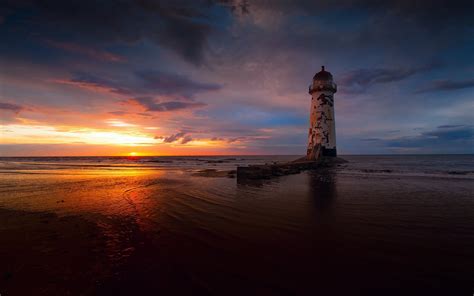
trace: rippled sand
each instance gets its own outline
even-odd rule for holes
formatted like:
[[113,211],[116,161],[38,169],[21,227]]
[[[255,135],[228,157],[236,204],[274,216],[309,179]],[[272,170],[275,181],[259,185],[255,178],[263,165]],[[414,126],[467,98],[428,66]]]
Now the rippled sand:
[[[351,166],[320,172],[309,172],[258,182],[240,183],[224,174],[215,178],[199,176],[197,169],[130,166],[111,169],[107,167],[68,166],[62,169],[54,168],[3,171],[0,175],[0,294],[5,295],[96,295],[133,295],[152,291],[163,294],[260,295],[308,295],[334,293],[356,294],[374,290],[385,293],[416,292],[465,291],[472,292],[474,273],[474,208],[473,178],[443,175],[439,177],[396,174],[385,171],[351,171]],[[206,163],[209,170],[214,163]]]

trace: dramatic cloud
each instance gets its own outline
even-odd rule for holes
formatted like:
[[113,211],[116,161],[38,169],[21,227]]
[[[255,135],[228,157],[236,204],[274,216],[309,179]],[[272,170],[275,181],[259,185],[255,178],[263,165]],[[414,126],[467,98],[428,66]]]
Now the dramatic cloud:
[[448,80],[440,80],[434,81],[429,85],[416,91],[416,93],[422,93],[438,91],[446,91],[455,90],[474,87],[474,79],[471,79],[467,80],[458,81]]
[[[310,97],[306,89],[322,64],[332,73],[339,89],[335,97],[338,151],[342,153],[390,153],[394,151],[432,151],[442,153],[451,151],[469,153],[472,149],[472,140],[468,140],[474,108],[472,93],[474,2],[461,0],[454,3],[444,0],[422,1],[402,0],[377,1],[369,0],[194,0],[122,0],[116,1],[0,0],[0,100],[5,102],[0,108],[2,122],[19,124],[16,128],[36,134],[39,125],[58,129],[104,129],[117,133],[117,143],[126,139],[122,133],[141,134],[154,140],[156,150],[142,151],[149,154],[158,153],[171,146],[170,153],[214,153],[211,147],[219,147],[221,153],[304,153],[307,134]],[[12,129],[12,142],[18,142],[19,133]],[[184,143],[189,145],[166,145],[165,137],[172,143]],[[31,144],[33,137],[24,137],[20,140]],[[75,134],[63,141],[78,141]],[[156,134],[165,135],[158,141],[154,138]]]
[[232,143],[245,140],[249,138],[250,137],[234,137],[236,138],[231,138],[227,139],[228,144],[229,143]]
[[180,144],[185,144],[190,142],[194,139],[188,133],[187,131],[182,131],[175,134],[173,134],[167,137],[157,136],[156,135],[155,139],[163,139],[163,142],[166,143],[174,143],[179,141]]
[[15,113],[17,113],[25,109],[23,107],[19,105],[9,103],[1,102],[0,103],[0,110],[11,111]]
[[186,132],[181,132],[165,137],[163,141],[166,143],[170,143],[174,142],[178,140],[186,135]]
[[437,127],[438,129],[453,128],[463,127],[465,125],[441,125]]
[[145,108],[147,111],[156,112],[174,111],[184,109],[194,108],[206,106],[206,104],[198,102],[187,102],[177,101],[157,102],[154,98],[150,97],[138,97],[127,101],[138,104]]
[[183,137],[181,140],[181,144],[185,144],[192,141],[193,139],[192,137],[188,135],[188,136]]
[[213,91],[218,90],[222,87],[217,84],[201,83],[193,81],[188,78],[187,77],[175,74],[149,70],[145,71],[140,71],[135,74],[144,81],[143,87],[159,95],[169,95],[177,97],[192,98],[195,94],[207,91]]
[[339,85],[342,92],[351,93],[362,93],[375,84],[382,84],[399,81],[407,78],[415,74],[428,71],[434,68],[438,64],[432,64],[415,68],[381,69],[383,68],[373,69],[360,69],[349,72],[342,75],[339,81]]
[[[57,80],[56,82],[73,85],[94,91],[98,91],[109,92],[122,95],[133,96],[147,95],[171,97],[178,99],[191,100],[197,94],[210,91],[215,91],[221,89],[220,85],[207,83],[196,82],[184,76],[175,74],[149,70],[147,71],[140,71],[132,74],[131,78],[123,78],[113,79],[102,77],[88,73],[80,72],[73,73],[71,78],[67,80]],[[179,110],[179,105],[168,104],[169,108],[177,107]],[[155,107],[152,109],[161,109]]]
[[[66,36],[90,44],[102,44],[106,42],[120,42],[131,43],[144,39],[150,40],[181,55],[186,60],[195,64],[200,64],[203,59],[203,53],[210,35],[216,28],[216,24],[226,15],[213,13],[216,5],[213,1],[197,0],[193,1],[171,0],[154,1],[150,0],[137,1],[133,0],[116,1],[108,0],[97,3],[97,1],[64,1],[60,0],[32,1],[7,1],[2,4],[4,11],[10,12],[7,17],[22,9],[33,13],[15,16],[23,20],[15,24],[23,31],[34,30],[32,34],[46,35],[50,38],[58,36]],[[30,23],[36,23],[35,27],[23,27]]]
[[72,74],[70,79],[62,80],[56,80],[57,83],[67,84],[93,91],[102,92],[109,92],[124,95],[132,95],[141,91],[139,88],[135,88],[132,84],[127,86],[127,82],[123,83],[120,81],[97,76],[89,73],[81,72],[76,72]]
[[94,48],[82,46],[77,44],[66,42],[59,42],[51,40],[44,41],[49,45],[58,48],[75,53],[78,53],[90,57],[94,59],[102,60],[112,62],[124,62],[125,58],[120,56],[103,50],[99,50]]
[[421,137],[437,139],[438,140],[450,142],[452,140],[473,140],[474,132],[474,126],[456,125],[458,126],[453,126],[449,128],[445,126],[441,128],[435,129],[437,130],[422,133]]
[[460,1],[456,3],[459,5],[448,5],[449,2],[442,0],[435,0],[427,2],[422,1],[414,5],[412,1],[408,0],[384,1],[358,0],[337,0],[333,1],[313,0],[296,0],[292,1],[280,0],[229,0],[220,2],[231,3],[234,9],[239,10],[245,13],[259,13],[266,10],[275,11],[284,11],[288,14],[297,14],[306,13],[312,15],[318,15],[327,13],[330,11],[346,10],[354,9],[367,10],[375,14],[379,13],[383,11],[387,11],[396,16],[403,17],[407,19],[415,19],[427,25],[434,26],[440,26],[439,22],[445,22],[452,20],[467,22],[472,22],[470,8],[474,8],[474,4],[470,1]]
[[453,153],[461,152],[474,153],[474,126],[466,125],[444,125],[430,131],[423,132],[417,136],[403,137],[392,139],[370,139],[390,148],[400,149],[401,148],[412,148],[425,149],[422,151],[427,152],[438,153],[442,151]]

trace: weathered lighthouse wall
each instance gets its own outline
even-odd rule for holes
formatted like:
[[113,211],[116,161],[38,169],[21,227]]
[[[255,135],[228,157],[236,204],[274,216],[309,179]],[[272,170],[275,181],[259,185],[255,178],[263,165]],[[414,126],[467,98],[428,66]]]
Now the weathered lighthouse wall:
[[323,155],[336,156],[336,142],[335,131],[334,108],[334,94],[330,91],[316,91],[312,93],[310,120],[310,126],[308,138],[308,150],[312,150],[319,145],[321,146]]
[[308,136],[308,141],[307,158],[311,160],[315,160],[320,156],[337,156],[336,147],[335,117],[334,114],[334,94],[337,90],[337,86],[332,79],[332,75],[324,70],[322,66],[322,71],[316,74],[310,87],[309,92],[312,96],[310,114],[310,124]]

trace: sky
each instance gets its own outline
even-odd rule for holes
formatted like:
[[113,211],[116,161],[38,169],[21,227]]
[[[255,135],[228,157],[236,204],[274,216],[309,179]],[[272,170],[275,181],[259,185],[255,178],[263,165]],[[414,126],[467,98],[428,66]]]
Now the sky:
[[122,0],[80,1],[47,0],[39,1],[5,0],[0,2],[0,156],[107,155],[174,155],[305,154],[309,121],[310,96],[307,88],[323,64],[333,75],[338,87],[335,99],[337,146],[338,154],[367,154],[474,153],[474,5],[472,1],[406,0],[395,1],[313,0],[284,1],[280,0],[205,0],[182,1]]

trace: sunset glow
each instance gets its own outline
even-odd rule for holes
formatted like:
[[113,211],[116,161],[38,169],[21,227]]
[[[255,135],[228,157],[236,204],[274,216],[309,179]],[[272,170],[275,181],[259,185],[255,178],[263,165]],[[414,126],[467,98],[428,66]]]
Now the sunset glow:
[[474,1],[422,0],[71,0],[0,0],[0,296],[21,295],[337,295],[470,295],[474,276],[474,198]]
[[[140,147],[136,152],[149,155],[176,154],[198,155],[209,154],[301,154],[306,152],[310,99],[307,88],[314,74],[325,64],[337,80],[338,90],[335,102],[338,152],[343,154],[428,153],[472,153],[473,134],[472,71],[470,46],[460,46],[471,32],[464,31],[467,26],[455,26],[471,19],[461,10],[449,13],[420,9],[431,13],[418,15],[407,6],[384,4],[374,10],[349,2],[345,8],[356,7],[351,18],[339,18],[341,7],[336,3],[319,6],[278,1],[270,9],[260,1],[192,1],[175,4],[172,0],[162,4],[165,15],[131,1],[119,2],[111,12],[106,5],[97,8],[97,14],[86,13],[87,9],[65,16],[69,11],[67,1],[58,8],[54,5],[38,6],[32,2],[11,2],[0,16],[0,66],[0,156],[86,154],[127,155],[130,151],[120,147]],[[436,28],[446,17],[446,27]],[[124,15],[127,11],[135,11],[133,16]],[[110,16],[114,24],[103,21]]]
[[135,131],[105,131],[86,128],[63,127],[59,128],[51,126],[36,126],[14,125],[6,125],[1,128],[3,136],[2,141],[6,144],[20,144],[24,143],[39,144],[75,144],[79,143],[95,145],[112,145],[135,146],[149,146],[160,142],[151,136]]

